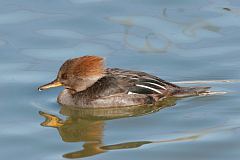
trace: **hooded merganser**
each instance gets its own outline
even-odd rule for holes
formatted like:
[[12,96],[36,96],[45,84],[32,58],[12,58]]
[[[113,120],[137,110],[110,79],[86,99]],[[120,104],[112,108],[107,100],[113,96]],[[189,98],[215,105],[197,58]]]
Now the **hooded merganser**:
[[136,105],[154,104],[166,97],[178,97],[195,96],[203,93],[207,93],[210,87],[181,87],[152,75],[143,72],[114,68],[104,68],[104,60],[102,57],[94,56],[85,56],[67,60],[61,67],[55,80],[38,88],[39,91],[54,87],[63,86],[64,90],[59,95],[57,101],[62,105],[81,107],[116,107]]

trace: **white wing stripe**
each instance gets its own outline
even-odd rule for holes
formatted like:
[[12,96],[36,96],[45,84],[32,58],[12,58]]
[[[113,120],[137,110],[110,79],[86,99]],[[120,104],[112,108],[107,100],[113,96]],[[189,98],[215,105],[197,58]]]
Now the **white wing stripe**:
[[137,94],[135,93],[130,91],[126,94]]
[[158,84],[150,82],[143,82],[146,83],[151,84],[159,87],[165,90],[166,90],[166,88]]
[[156,92],[160,94],[162,94],[162,92],[158,90],[144,85],[136,84],[136,86],[146,88]]
[[153,80],[153,81],[163,84],[164,85],[166,84],[156,79],[150,78],[146,78],[146,80],[149,79],[149,80]]

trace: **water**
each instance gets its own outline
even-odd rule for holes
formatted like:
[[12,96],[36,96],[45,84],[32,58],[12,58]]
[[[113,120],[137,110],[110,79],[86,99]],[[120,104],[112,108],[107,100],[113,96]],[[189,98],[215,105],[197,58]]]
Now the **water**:
[[[236,0],[204,0],[200,1],[186,0],[182,1],[152,0],[133,0],[129,1],[103,0],[56,0],[28,1],[0,0],[0,69],[1,73],[0,89],[1,106],[0,159],[34,159],[48,160],[73,158],[121,160],[140,159],[162,159],[166,160],[179,159],[188,160],[197,159],[226,160],[224,159],[238,160],[240,156],[239,148],[240,144],[239,136],[240,118],[239,98],[240,60],[239,52],[240,28],[240,3]],[[211,86],[214,91],[228,92],[225,94],[187,98],[179,100],[170,100],[156,107],[142,108],[127,108],[119,110],[81,110],[77,111],[66,108],[61,108],[56,102],[56,98],[61,89],[54,89],[44,92],[37,92],[38,86],[53,80],[59,67],[66,59],[88,54],[106,57],[108,67],[118,67],[149,72],[169,81],[230,80],[238,80],[227,82],[213,82],[205,84],[178,84],[182,85],[198,85]]]

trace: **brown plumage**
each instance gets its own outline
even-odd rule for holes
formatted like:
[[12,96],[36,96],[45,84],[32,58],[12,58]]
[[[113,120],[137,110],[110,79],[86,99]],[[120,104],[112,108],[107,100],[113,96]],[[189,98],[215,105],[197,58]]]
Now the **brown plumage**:
[[83,77],[90,77],[98,75],[103,75],[104,71],[104,60],[102,57],[94,56],[83,56],[83,57],[71,59],[66,61],[62,66],[60,69],[60,76],[61,74],[62,73],[71,75],[70,74]]
[[143,72],[127,70],[115,68],[104,68],[104,61],[102,57],[94,56],[85,56],[81,57],[68,60],[62,65],[55,80],[49,84],[39,87],[39,91],[53,87],[64,86],[65,88],[58,97],[58,102],[63,105],[68,105],[80,107],[114,107],[136,105],[152,104],[166,97],[175,97],[194,96],[208,91],[209,87],[180,87],[174,84],[170,83],[155,76]]

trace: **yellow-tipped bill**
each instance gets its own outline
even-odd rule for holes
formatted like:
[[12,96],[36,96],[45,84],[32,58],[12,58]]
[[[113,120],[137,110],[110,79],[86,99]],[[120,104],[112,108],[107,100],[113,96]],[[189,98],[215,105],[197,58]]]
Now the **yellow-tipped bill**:
[[39,87],[38,90],[40,91],[45,90],[51,88],[58,87],[64,85],[62,83],[56,80],[53,81],[49,83]]

